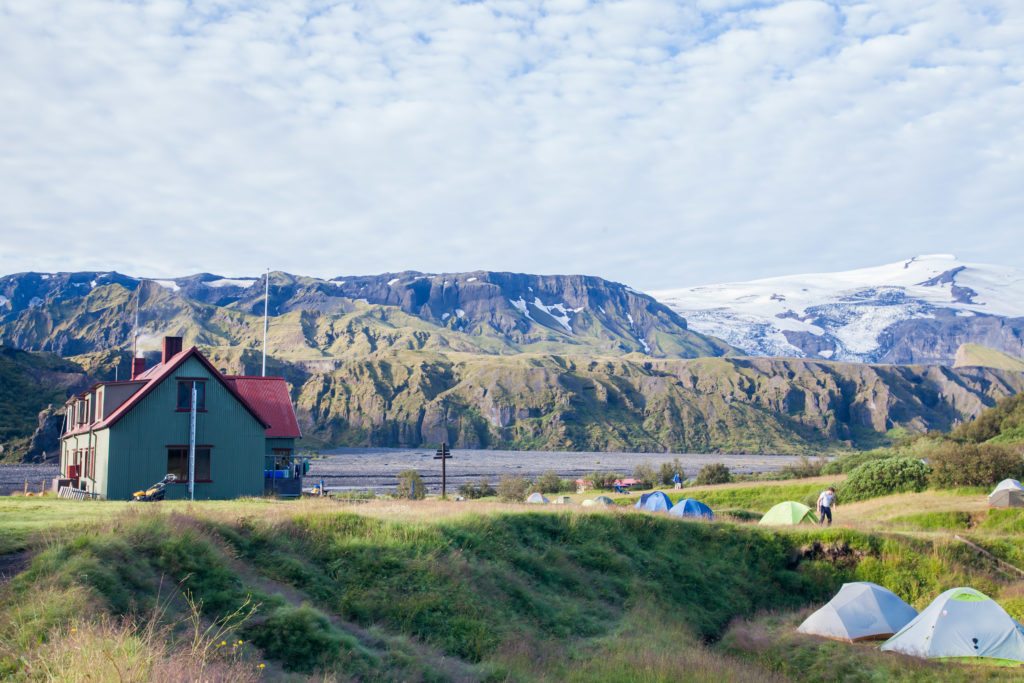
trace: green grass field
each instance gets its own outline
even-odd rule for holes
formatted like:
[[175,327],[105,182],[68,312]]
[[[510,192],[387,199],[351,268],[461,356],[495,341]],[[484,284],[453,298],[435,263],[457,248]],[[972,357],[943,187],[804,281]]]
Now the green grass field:
[[[875,647],[819,641],[792,632],[804,613],[827,600],[844,581],[869,580],[885,585],[919,608],[947,588],[969,584],[998,599],[1017,619],[1024,615],[1024,510],[987,510],[984,493],[926,491],[838,506],[834,528],[767,529],[750,523],[686,521],[620,507],[594,509],[576,505],[539,507],[492,502],[374,501],[356,505],[326,500],[135,504],[12,497],[0,499],[0,557],[20,561],[19,574],[0,588],[0,678],[19,680],[144,680],[180,677],[244,680],[342,680],[641,681],[1020,680],[1024,671],[922,661],[880,653]],[[840,476],[807,480],[739,483],[669,492],[699,498],[717,508],[760,512],[783,499],[806,501]]]

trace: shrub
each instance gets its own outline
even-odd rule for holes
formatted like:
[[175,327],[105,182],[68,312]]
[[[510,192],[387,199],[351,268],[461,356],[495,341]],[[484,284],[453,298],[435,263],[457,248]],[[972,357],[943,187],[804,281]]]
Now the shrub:
[[869,461],[855,468],[850,472],[846,481],[841,488],[840,495],[842,502],[851,502],[896,493],[922,490],[928,485],[929,467],[919,460],[911,458],[889,458],[880,460]]
[[1021,478],[1024,474],[1024,460],[1019,449],[1014,447],[1000,444],[979,444],[947,442],[935,446],[930,450],[928,460],[932,470],[931,483],[938,488],[951,488],[963,486],[989,486],[1007,478]]
[[778,474],[778,478],[783,479],[788,479],[807,478],[820,476],[827,462],[823,456],[813,460],[805,456],[801,456],[797,462],[783,467]]
[[1017,429],[1024,424],[1024,394],[1018,394],[999,401],[994,407],[983,412],[973,421],[959,425],[951,434],[951,438],[957,441],[969,443],[978,443],[999,437],[1002,434]]
[[397,495],[402,498],[414,499],[418,500],[426,497],[426,491],[421,478],[418,472],[411,469],[401,471],[398,475],[398,484]]
[[703,466],[699,471],[696,480],[696,484],[700,485],[704,485],[728,483],[732,481],[732,474],[728,467],[720,463],[713,463]]
[[622,474],[611,472],[590,472],[583,479],[595,489],[609,489],[613,488],[615,480],[623,478]]
[[529,492],[530,486],[530,481],[522,477],[511,475],[504,475],[500,480],[497,489],[497,494],[501,500],[509,502],[523,502]]
[[268,657],[282,661],[286,670],[307,673],[337,664],[352,656],[369,658],[354,638],[337,630],[324,614],[308,605],[297,607],[286,606],[275,610],[263,623],[247,628],[247,634],[254,644],[261,648]]
[[477,484],[467,483],[459,487],[458,491],[460,495],[467,499],[477,499],[496,495],[497,491],[489,482],[486,478],[482,478]]
[[574,489],[574,484],[561,479],[555,471],[549,470],[541,474],[533,483],[532,490],[537,492],[554,494],[566,490],[567,484],[570,488],[568,490]]
[[653,487],[658,478],[656,471],[648,461],[637,465],[632,476],[639,481],[638,487],[643,488],[649,488]]
[[684,477],[684,467],[679,459],[675,458],[672,462],[662,462],[658,470],[657,479],[662,485],[668,486],[673,484],[674,476],[678,473],[682,480]]

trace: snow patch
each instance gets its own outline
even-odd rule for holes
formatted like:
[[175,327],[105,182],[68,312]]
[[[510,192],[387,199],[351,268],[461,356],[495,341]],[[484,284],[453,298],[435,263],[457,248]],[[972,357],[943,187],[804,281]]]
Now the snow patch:
[[536,308],[545,312],[561,325],[565,330],[571,334],[573,333],[569,316],[569,312],[575,312],[575,309],[568,309],[563,302],[550,305],[543,304],[539,297],[535,297],[533,304]]
[[98,285],[96,284],[98,284],[96,280],[92,280],[90,283],[90,288],[93,289]]
[[35,308],[41,306],[44,300],[39,297],[32,297],[29,302],[28,305],[29,308]]
[[10,303],[10,299],[5,296],[1,295],[0,296],[0,306],[6,306]]
[[479,279],[475,277],[471,277],[466,280],[467,283],[472,282],[474,282],[478,280]]
[[255,279],[237,279],[223,278],[216,280],[210,281],[203,283],[207,286],[215,288],[230,287],[235,287],[248,288],[258,281]]
[[162,287],[170,290],[174,292],[180,291],[180,287],[175,280],[151,280],[155,283]]
[[451,314],[447,312],[444,312],[441,317],[442,321],[446,321],[447,319],[451,317]]
[[532,320],[532,317],[529,312],[527,302],[521,297],[517,299],[509,299],[510,303],[518,310],[527,318]]
[[49,274],[42,274],[41,277],[42,280],[49,280],[51,277],[51,275]]
[[387,283],[388,286],[392,286],[399,282],[401,278],[394,278],[390,280]]
[[455,312],[457,317],[461,319],[465,317],[466,313],[463,309],[456,309]]

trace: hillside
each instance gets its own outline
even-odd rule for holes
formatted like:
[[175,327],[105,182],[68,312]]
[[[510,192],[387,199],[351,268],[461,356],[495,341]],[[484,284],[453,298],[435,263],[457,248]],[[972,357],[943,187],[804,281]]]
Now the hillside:
[[950,436],[954,440],[970,443],[1024,443],[1024,394],[1019,394],[1000,401],[993,407],[983,412],[976,420],[961,425],[954,430]]
[[1021,358],[1024,354],[1024,271],[995,265],[967,263],[949,255],[928,255],[882,266],[843,272],[784,276],[746,282],[698,286],[652,293],[689,321],[692,329],[721,338],[745,352],[756,355],[789,356],[883,363],[953,364],[957,349],[964,343],[980,344]]
[[[685,320],[652,298],[623,285],[588,276],[543,276],[488,272],[435,275],[404,273],[323,280],[280,273],[270,274],[270,349],[281,360],[310,362],[356,356],[387,349],[491,354],[544,353],[642,354],[657,357],[718,356],[732,351],[725,343],[688,330]],[[263,283],[253,279],[229,279],[207,274],[169,280],[145,280],[110,272],[44,274],[26,273],[0,277],[0,342],[25,350],[50,351],[65,356],[115,349],[131,349],[136,307],[142,332],[141,348],[154,349],[159,336],[176,333],[190,343],[216,347],[257,348],[262,340]]]
[[[300,420],[307,437],[331,445],[421,446],[446,441],[459,447],[570,450],[621,450],[695,452],[805,453],[844,447],[873,446],[885,441],[888,430],[898,427],[914,432],[949,429],[961,421],[972,419],[997,399],[1024,390],[1024,374],[977,368],[954,370],[936,367],[878,366],[797,360],[728,358],[683,360],[652,360],[522,355],[510,357],[452,354],[448,356],[404,353],[341,361],[312,373],[292,378]],[[225,358],[217,364],[245,369]]]
[[[0,502],[0,548],[30,550],[17,558],[16,577],[0,590],[0,675],[15,680],[64,679],[93,669],[115,667],[122,680],[258,680],[465,681],[931,681],[1013,680],[1018,671],[950,662],[927,662],[878,653],[874,644],[843,644],[795,635],[793,629],[811,607],[822,604],[846,581],[871,580],[889,587],[920,609],[950,585],[977,585],[1020,616],[1019,580],[1009,569],[951,539],[960,533],[1011,562],[1019,562],[1020,519],[1014,510],[986,513],[982,497],[930,492],[895,496],[841,509],[846,529],[773,530],[726,522],[691,522],[619,509],[529,509],[517,504],[382,501],[347,507],[330,500],[157,504],[127,513],[128,504],[9,498]],[[965,511],[976,528],[915,534],[897,514],[919,509]],[[74,509],[78,525],[66,523]]]
[[79,365],[50,354],[30,353],[0,346],[0,461],[17,461],[36,458],[48,447],[51,455],[55,452],[56,437],[59,433],[61,415],[43,412],[50,404],[59,409],[71,392],[83,390],[88,385],[88,378]]
[[986,367],[1024,373],[1024,360],[996,350],[977,344],[964,344],[957,350],[954,367]]

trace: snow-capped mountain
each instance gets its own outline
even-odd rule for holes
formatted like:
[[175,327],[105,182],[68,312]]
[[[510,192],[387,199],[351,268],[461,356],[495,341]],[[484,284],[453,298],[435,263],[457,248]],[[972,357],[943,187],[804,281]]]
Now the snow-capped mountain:
[[753,355],[791,356],[872,362],[927,363],[951,364],[961,343],[978,343],[1019,357],[1024,355],[1024,270],[994,265],[966,263],[951,255],[927,255],[888,265],[843,272],[808,274],[653,292],[653,296],[686,318],[692,330],[718,337]]

